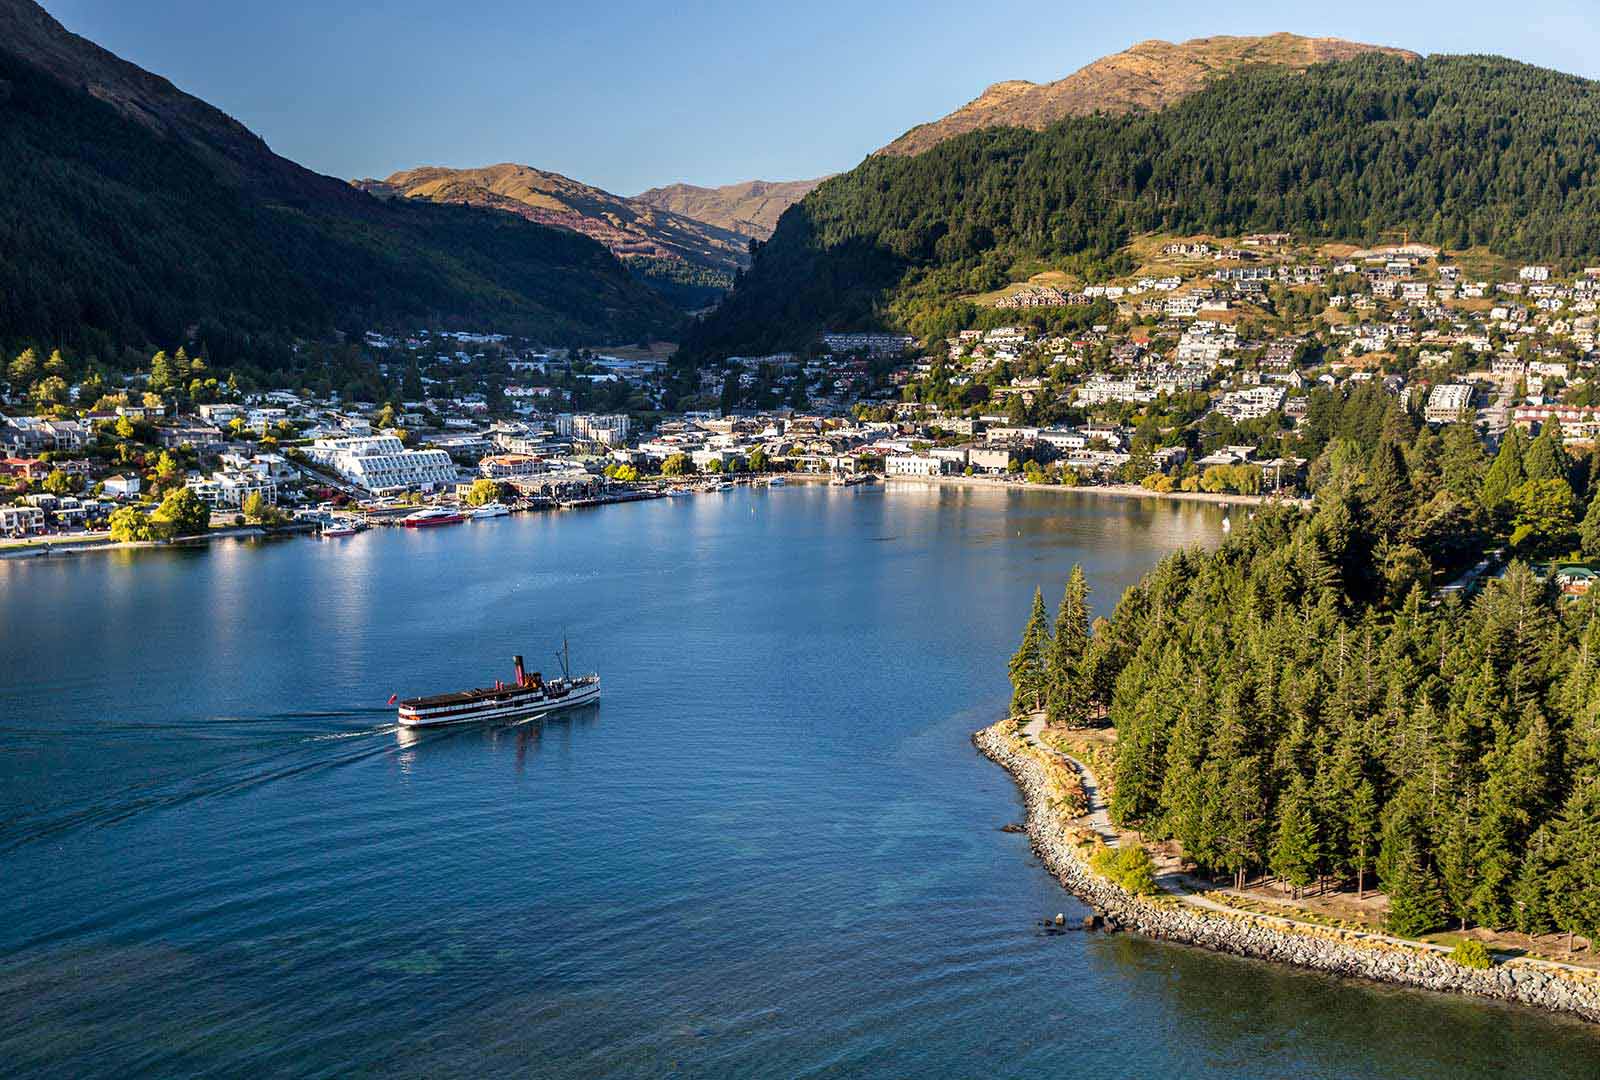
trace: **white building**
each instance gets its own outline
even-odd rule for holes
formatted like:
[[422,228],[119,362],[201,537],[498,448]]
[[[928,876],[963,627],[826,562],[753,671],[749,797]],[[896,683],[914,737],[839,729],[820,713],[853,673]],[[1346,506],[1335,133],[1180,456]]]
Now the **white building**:
[[885,459],[885,475],[892,476],[936,477],[942,474],[944,463],[941,459],[930,455],[908,454],[888,454]]
[[1441,384],[1432,388],[1424,410],[1425,420],[1430,423],[1450,423],[1462,418],[1471,405],[1474,391],[1472,386],[1464,384]]
[[383,436],[319,439],[304,451],[313,463],[332,469],[348,482],[369,491],[380,494],[415,489],[433,490],[455,483],[456,470],[446,450],[407,450],[396,435]]
[[269,505],[277,504],[277,486],[273,479],[264,473],[249,469],[228,469],[215,472],[209,478],[192,480],[186,486],[195,492],[198,497],[212,507],[223,508],[240,508],[252,495],[260,494]]
[[609,446],[618,446],[625,443],[630,429],[630,418],[624,414],[597,415],[593,414],[560,414],[555,419],[555,430],[558,435],[586,442],[596,442]]
[[1282,407],[1287,392],[1281,385],[1268,384],[1222,394],[1217,403],[1216,411],[1237,422],[1265,417]]

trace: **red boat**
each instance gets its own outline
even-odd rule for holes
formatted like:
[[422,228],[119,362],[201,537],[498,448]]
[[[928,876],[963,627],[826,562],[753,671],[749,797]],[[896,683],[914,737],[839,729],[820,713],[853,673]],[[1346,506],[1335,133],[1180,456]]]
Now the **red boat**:
[[415,512],[402,519],[401,524],[409,528],[420,528],[461,523],[468,519],[462,512],[444,508],[430,508]]

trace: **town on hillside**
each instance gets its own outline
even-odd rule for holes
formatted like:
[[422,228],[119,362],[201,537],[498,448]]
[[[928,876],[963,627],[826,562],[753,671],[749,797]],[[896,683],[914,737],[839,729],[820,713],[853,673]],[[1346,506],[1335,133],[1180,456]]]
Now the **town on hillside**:
[[493,332],[371,331],[347,343],[365,367],[364,385],[336,391],[327,376],[284,385],[249,385],[209,370],[202,350],[158,354],[135,370],[117,371],[90,358],[26,350],[8,363],[0,431],[0,535],[16,541],[159,537],[151,520],[204,517],[208,527],[375,522],[425,503],[500,502],[526,508],[637,497],[775,472],[933,479],[960,475],[1031,485],[1138,485],[1147,491],[1296,496],[1312,485],[1319,396],[1382,391],[1437,426],[1468,420],[1491,450],[1513,425],[1531,432],[1555,422],[1568,443],[1594,443],[1600,420],[1595,384],[1600,269],[1508,264],[1408,242],[1370,248],[1312,243],[1282,233],[1150,241],[1137,270],[1114,280],[1080,283],[1049,274],[978,300],[972,325],[922,346],[904,333],[827,331],[803,352],[731,357],[684,372],[664,348],[554,349]]

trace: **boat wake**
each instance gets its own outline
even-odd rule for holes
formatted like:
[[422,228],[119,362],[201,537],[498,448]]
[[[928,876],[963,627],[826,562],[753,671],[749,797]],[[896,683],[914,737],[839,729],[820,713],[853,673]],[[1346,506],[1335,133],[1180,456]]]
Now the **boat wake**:
[[[349,766],[396,752],[395,744],[379,737],[394,734],[399,725],[392,723],[357,730],[301,735],[257,745],[260,755],[242,764],[236,760],[188,775],[164,777],[153,782],[102,793],[92,804],[45,807],[0,818],[0,856],[38,842],[53,840],[78,831],[111,827],[148,814],[205,800],[242,794],[277,782]],[[334,715],[371,716],[369,710],[354,714],[316,714],[320,719]],[[253,727],[253,721],[239,725],[229,724],[235,729]],[[213,740],[216,732],[202,732]]]

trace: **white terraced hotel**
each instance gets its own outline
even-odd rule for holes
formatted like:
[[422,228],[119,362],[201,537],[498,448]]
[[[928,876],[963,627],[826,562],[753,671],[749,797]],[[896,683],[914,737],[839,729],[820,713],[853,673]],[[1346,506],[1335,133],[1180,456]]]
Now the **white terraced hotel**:
[[364,489],[378,494],[415,489],[431,490],[453,484],[457,477],[457,470],[448,453],[442,450],[411,450],[405,448],[398,437],[390,435],[319,439],[306,449],[307,456],[316,464],[331,468],[347,481]]

